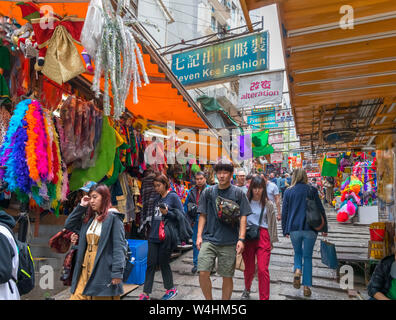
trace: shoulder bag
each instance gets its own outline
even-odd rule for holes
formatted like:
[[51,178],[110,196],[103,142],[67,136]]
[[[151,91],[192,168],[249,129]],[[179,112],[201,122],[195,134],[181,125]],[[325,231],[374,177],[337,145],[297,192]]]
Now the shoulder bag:
[[240,206],[235,202],[229,199],[224,198],[220,196],[218,196],[218,186],[216,185],[213,189],[212,191],[215,195],[215,204],[216,208],[217,216],[221,222],[228,225],[233,226],[239,222],[240,214]]
[[246,228],[246,239],[249,240],[258,240],[260,236],[260,224],[261,226],[264,210],[266,206],[264,207],[262,207],[260,216],[259,221],[259,225],[248,225]]
[[322,230],[325,225],[325,221],[315,200],[312,193],[313,192],[312,187],[309,186],[309,188],[306,200],[306,219],[309,226],[318,232]]

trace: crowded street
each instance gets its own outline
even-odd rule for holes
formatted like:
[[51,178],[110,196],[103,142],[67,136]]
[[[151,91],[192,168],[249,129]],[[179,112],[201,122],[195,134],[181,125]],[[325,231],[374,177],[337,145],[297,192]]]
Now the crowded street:
[[24,304],[33,301],[56,305],[66,301],[111,301],[130,305],[145,317],[190,318],[194,315],[250,317],[262,308],[261,301],[286,304],[295,301],[339,301],[369,305],[371,301],[396,299],[396,0],[177,0],[0,0],[0,299]]

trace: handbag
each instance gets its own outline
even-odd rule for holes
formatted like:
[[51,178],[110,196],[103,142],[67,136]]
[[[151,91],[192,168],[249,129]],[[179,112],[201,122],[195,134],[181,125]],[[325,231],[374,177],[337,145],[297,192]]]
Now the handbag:
[[160,241],[164,241],[166,237],[165,230],[165,225],[164,221],[161,221],[159,227],[159,239]]
[[325,220],[322,215],[314,198],[312,196],[311,198],[312,192],[312,187],[309,187],[309,189],[306,201],[307,201],[306,208],[306,218],[308,225],[312,228],[317,231],[321,231],[324,228],[325,224]]
[[325,239],[326,240],[321,240],[321,244],[320,248],[321,254],[321,259],[322,263],[332,269],[337,269],[338,267],[338,261],[336,252],[336,248],[334,244],[329,242]]
[[65,286],[71,286],[73,273],[76,260],[77,249],[71,249],[67,254],[65,257],[64,262],[62,267],[60,280],[62,281]]
[[245,263],[244,265],[243,257],[241,253],[240,253],[236,255],[236,259],[235,268],[237,270],[244,271],[245,269]]
[[260,217],[259,220],[259,225],[248,225],[246,228],[246,239],[249,240],[258,240],[260,236],[260,226],[262,222],[263,215],[265,207],[263,207],[261,211]]
[[132,251],[128,244],[127,246],[126,263],[124,270],[123,277],[123,282],[126,283],[129,277],[134,266],[134,262],[132,260]]
[[188,203],[187,208],[187,215],[192,223],[194,223],[196,221],[198,213],[197,211],[198,209],[197,205],[193,203]]
[[54,251],[58,253],[62,254],[66,253],[69,249],[71,244],[71,236],[74,232],[64,229],[60,231],[53,236],[49,241],[49,247]]

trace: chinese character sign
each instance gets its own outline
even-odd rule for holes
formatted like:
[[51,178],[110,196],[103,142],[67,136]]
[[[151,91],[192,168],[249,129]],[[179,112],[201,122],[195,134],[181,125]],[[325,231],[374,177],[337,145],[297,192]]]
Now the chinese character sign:
[[279,123],[293,121],[293,119],[292,112],[290,110],[284,111],[286,110],[278,110],[280,111],[276,112],[276,123]]
[[207,47],[201,48],[180,53],[172,56],[172,71],[183,85],[188,86],[205,82],[209,82],[224,78],[235,77],[241,74],[259,71],[268,69],[268,31],[247,36]]
[[284,79],[283,72],[275,72],[273,73],[268,73],[246,77],[240,78],[239,81],[239,95],[238,106],[239,108],[248,107],[259,105],[272,104],[279,104],[282,102],[283,90],[283,81]]

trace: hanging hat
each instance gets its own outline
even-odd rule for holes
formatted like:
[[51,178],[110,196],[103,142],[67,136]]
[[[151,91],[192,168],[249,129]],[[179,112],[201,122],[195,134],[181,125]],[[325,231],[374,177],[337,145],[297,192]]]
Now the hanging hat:
[[79,189],[80,190],[81,190],[88,193],[93,186],[97,185],[97,183],[92,181],[88,181],[90,182],[87,182],[84,186]]

